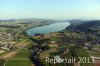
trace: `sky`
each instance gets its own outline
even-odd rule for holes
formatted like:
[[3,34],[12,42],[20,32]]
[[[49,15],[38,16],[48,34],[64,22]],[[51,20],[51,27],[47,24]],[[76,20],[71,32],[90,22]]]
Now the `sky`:
[[53,19],[100,19],[100,0],[0,0],[0,19],[15,19],[30,18],[38,18]]

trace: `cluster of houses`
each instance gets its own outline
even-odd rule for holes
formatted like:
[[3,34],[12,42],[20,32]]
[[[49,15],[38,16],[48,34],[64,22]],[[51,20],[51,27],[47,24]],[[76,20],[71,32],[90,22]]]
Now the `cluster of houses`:
[[14,36],[9,32],[5,31],[1,32],[0,33],[0,49],[7,50],[15,50],[17,48],[13,46],[16,42],[12,42]]
[[13,39],[13,35],[10,33],[4,32],[0,32],[0,41],[11,41]]
[[13,51],[17,49],[17,47],[13,45],[17,42],[0,42],[0,49],[5,50],[12,50]]

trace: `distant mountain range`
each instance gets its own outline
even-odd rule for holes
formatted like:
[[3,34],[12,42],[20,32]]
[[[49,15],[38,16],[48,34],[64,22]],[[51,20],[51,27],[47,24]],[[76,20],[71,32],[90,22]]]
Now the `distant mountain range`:
[[0,20],[0,22],[41,22],[39,21],[45,22],[43,21],[48,22],[55,22],[59,20],[57,20],[45,19],[32,18],[27,18],[29,19],[16,19],[4,20]]

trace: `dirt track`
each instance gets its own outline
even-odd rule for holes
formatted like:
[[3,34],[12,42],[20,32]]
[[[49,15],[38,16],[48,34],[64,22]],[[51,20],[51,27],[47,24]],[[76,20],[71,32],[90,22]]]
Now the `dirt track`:
[[1,54],[5,52],[4,50],[0,50],[0,54]]
[[10,52],[2,56],[3,59],[8,59],[14,56],[17,52]]

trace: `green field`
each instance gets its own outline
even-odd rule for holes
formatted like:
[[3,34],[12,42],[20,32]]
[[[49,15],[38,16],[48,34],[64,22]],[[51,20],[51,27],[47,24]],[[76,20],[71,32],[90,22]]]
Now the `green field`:
[[6,28],[1,28],[0,26],[0,32],[5,31],[8,29]]
[[29,58],[30,53],[29,52],[27,49],[25,49],[21,50],[17,55],[16,53],[16,56],[9,60],[8,61],[5,66],[31,66],[32,63]]
[[26,49],[21,50],[19,53],[18,52],[14,58],[28,58],[30,56],[30,52]]
[[28,60],[10,60],[10,62],[9,60],[5,66],[31,66],[31,62]]

